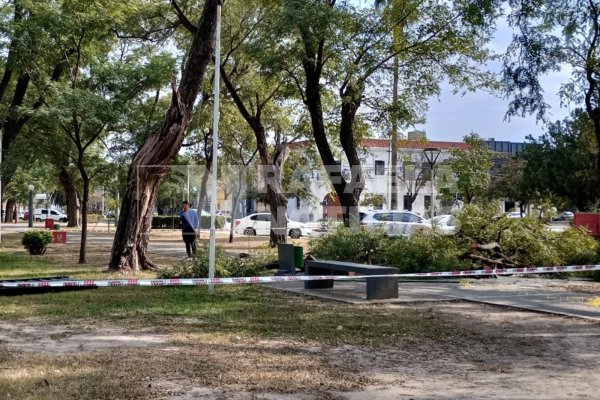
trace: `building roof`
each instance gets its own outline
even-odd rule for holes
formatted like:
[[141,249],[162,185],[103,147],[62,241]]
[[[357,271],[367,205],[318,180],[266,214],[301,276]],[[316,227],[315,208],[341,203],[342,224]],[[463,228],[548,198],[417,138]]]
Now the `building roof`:
[[[467,143],[461,142],[433,141],[425,140],[398,140],[398,149],[413,149],[436,148],[442,150],[457,149],[468,150],[469,146]],[[361,143],[364,147],[371,148],[383,148],[388,149],[390,146],[390,139],[362,139]]]
[[[403,139],[398,141],[398,149],[412,149],[437,148],[441,150],[459,149],[468,150],[470,146],[466,143],[462,142],[432,141],[424,140],[407,140]],[[380,148],[389,149],[390,145],[390,139],[385,139],[368,138],[361,141],[362,146],[366,148]],[[289,146],[290,150],[299,150],[310,146],[314,143],[311,141],[301,141],[292,143]]]

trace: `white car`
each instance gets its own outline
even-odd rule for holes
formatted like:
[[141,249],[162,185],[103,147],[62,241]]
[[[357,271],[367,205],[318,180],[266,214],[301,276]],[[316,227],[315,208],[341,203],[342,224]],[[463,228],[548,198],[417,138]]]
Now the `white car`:
[[[271,213],[255,213],[234,221],[234,229],[235,233],[253,236],[256,235],[269,235],[271,228]],[[304,224],[299,222],[290,220],[288,219],[287,224],[287,228],[289,236],[294,239],[311,236],[312,230]]]
[[382,229],[389,236],[409,236],[418,231],[431,229],[431,222],[428,220],[410,211],[401,211],[393,210],[389,211],[383,210],[360,212],[360,222],[361,226],[367,229]]
[[49,218],[61,222],[68,222],[68,216],[60,211],[52,209],[35,209],[34,214],[35,221],[43,221]]
[[511,218],[523,218],[523,216],[520,211],[513,211],[511,212],[505,212],[506,217]]
[[444,214],[436,216],[432,219],[432,226],[439,231],[444,234],[454,234],[458,229],[456,224],[456,220],[454,216],[450,214]]

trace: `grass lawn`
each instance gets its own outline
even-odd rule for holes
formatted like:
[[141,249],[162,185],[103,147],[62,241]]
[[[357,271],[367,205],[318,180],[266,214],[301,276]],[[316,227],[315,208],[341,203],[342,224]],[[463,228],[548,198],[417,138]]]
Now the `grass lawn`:
[[[307,355],[304,346],[365,346],[372,348],[403,343],[409,346],[458,334],[457,330],[432,311],[386,308],[375,306],[356,306],[324,301],[280,291],[260,285],[216,286],[213,294],[209,294],[207,287],[119,287],[19,296],[0,296],[0,393],[0,398],[35,399],[92,398],[96,399],[121,398],[135,399],[162,398],[168,390],[158,387],[155,380],[167,376],[172,380],[189,382],[208,387],[233,387],[245,382],[245,389],[281,393],[305,391],[320,393],[317,398],[327,398],[329,390],[351,390],[368,383],[368,379],[351,373],[351,369],[334,365],[322,354]],[[5,241],[0,252],[0,278],[30,277],[67,275],[73,278],[124,278],[105,273],[108,249],[92,245],[89,249],[91,263],[84,266],[77,264],[77,246],[51,246],[44,256],[30,256],[20,248],[18,236]],[[96,334],[91,341],[101,343],[109,338],[126,336],[129,341],[142,343],[146,335],[169,336],[170,348],[176,347],[178,351],[169,353],[161,348],[127,346],[92,352],[49,351],[68,337]],[[33,336],[24,342],[38,351],[24,352],[11,349],[11,332],[31,332]]]

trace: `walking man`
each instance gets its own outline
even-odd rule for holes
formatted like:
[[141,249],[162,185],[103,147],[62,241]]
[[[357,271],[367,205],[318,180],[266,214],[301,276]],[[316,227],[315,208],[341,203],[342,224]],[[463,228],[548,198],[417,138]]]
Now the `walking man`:
[[186,246],[186,250],[188,257],[192,257],[196,250],[196,239],[199,235],[199,229],[200,225],[198,215],[196,210],[190,209],[188,201],[183,201],[183,209],[180,214],[180,218],[182,227],[182,232],[183,240]]

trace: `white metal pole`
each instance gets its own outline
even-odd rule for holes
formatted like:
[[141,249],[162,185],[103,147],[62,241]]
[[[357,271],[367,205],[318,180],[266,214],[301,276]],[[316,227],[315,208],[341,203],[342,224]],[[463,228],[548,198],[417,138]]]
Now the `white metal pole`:
[[[3,129],[0,128],[0,167],[1,169],[2,161],[2,153],[3,149],[2,145],[3,137]],[[0,210],[2,209],[2,199],[3,201],[2,194],[2,174],[0,169]],[[2,241],[2,222],[3,224],[2,217],[2,213],[0,212],[0,244]]]
[[[209,255],[209,278],[214,278],[215,273],[216,243],[216,231],[215,227],[216,221],[217,182],[217,163],[219,109],[220,87],[220,55],[221,13],[222,5],[220,1],[217,7],[216,32],[215,47],[215,68],[214,91],[213,126],[212,151],[212,156],[211,173],[212,177],[211,184],[211,217],[210,232]],[[209,293],[213,293],[213,285],[209,285]]]

